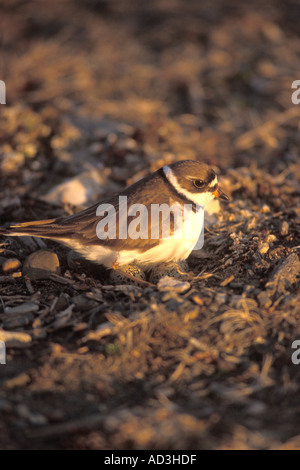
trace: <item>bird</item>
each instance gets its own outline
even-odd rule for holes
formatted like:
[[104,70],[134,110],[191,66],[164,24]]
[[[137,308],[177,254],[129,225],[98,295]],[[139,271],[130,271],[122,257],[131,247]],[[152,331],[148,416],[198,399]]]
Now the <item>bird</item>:
[[[215,171],[208,164],[193,160],[180,160],[165,166],[139,180],[114,196],[103,200],[82,211],[70,216],[63,216],[58,218],[21,223],[0,230],[1,236],[30,236],[44,238],[56,241],[72,249],[84,258],[93,262],[123,273],[122,267],[135,263],[146,271],[158,264],[185,260],[196,246],[203,228],[203,223],[195,224],[196,214],[204,215],[204,207],[215,197],[228,201],[228,196],[220,189]],[[186,225],[189,230],[183,230]]]

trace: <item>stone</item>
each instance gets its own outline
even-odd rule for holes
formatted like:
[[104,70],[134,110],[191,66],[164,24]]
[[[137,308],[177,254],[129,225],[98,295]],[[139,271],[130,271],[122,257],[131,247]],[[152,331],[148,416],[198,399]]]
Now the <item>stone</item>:
[[6,347],[9,348],[25,348],[31,345],[32,341],[32,340],[31,336],[27,333],[23,332],[17,332],[5,331],[0,329],[0,341],[4,342]]
[[258,250],[260,254],[266,254],[269,250],[269,243],[267,242],[261,242],[258,247]]
[[11,259],[4,259],[0,261],[3,272],[17,271],[21,266],[21,262],[17,259],[13,258],[9,258]]
[[39,305],[33,302],[27,302],[29,303],[25,303],[12,307],[5,307],[5,314],[11,316],[20,315],[29,313],[36,312],[39,310]]
[[47,279],[53,274],[59,274],[61,273],[59,260],[56,254],[47,250],[40,250],[33,253],[26,258],[23,268],[23,276],[28,276],[30,279],[35,280]]
[[171,291],[175,293],[183,293],[187,291],[190,287],[190,283],[185,281],[178,280],[168,276],[165,276],[159,281],[157,286],[160,291]]
[[55,187],[46,195],[42,197],[44,201],[61,204],[71,204],[77,206],[87,204],[95,198],[105,194],[107,190],[107,178],[103,171],[101,171],[93,167],[91,169],[83,172],[75,177],[60,184]]
[[287,236],[289,232],[289,225],[287,221],[282,221],[280,231],[281,236]]

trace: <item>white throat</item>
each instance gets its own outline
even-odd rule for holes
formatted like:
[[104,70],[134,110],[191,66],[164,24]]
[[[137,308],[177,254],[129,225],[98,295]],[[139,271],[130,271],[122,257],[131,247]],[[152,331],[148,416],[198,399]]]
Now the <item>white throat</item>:
[[[210,202],[214,197],[212,193],[208,191],[203,193],[193,193],[181,187],[178,181],[171,168],[167,165],[163,167],[163,170],[167,179],[171,185],[175,188],[177,192],[185,197],[194,203],[199,205],[200,206],[204,206]],[[214,181],[215,185],[216,181]]]

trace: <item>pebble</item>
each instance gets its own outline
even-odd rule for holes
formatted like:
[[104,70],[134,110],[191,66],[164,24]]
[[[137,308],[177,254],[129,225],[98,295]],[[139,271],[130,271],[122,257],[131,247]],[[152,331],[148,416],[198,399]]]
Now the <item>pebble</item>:
[[56,254],[47,250],[40,250],[34,253],[33,253],[26,258],[23,268],[23,276],[27,276],[33,280],[48,279],[51,274],[60,274],[61,271],[60,268],[59,260]]
[[228,294],[220,292],[215,295],[214,301],[211,305],[210,307],[211,311],[215,312],[219,311],[220,307],[224,305],[226,301],[227,295]]
[[99,142],[94,142],[89,146],[89,150],[92,155],[99,155],[103,151],[104,147],[103,143]]
[[21,267],[21,263],[18,259],[14,258],[8,259],[3,258],[5,259],[1,259],[0,263],[2,268],[3,272],[16,271]]
[[289,225],[287,221],[282,221],[281,226],[280,232],[281,236],[287,236],[289,231]]
[[7,330],[12,330],[21,327],[27,326],[31,324],[33,324],[32,323],[34,319],[33,315],[30,313],[24,315],[5,320],[3,323],[3,328]]
[[165,276],[159,281],[157,286],[160,291],[169,291],[171,290],[176,293],[183,293],[187,291],[190,287],[190,283],[185,281],[178,280],[168,276]]
[[215,298],[215,302],[219,305],[225,304],[226,302],[227,295],[226,293],[222,293],[220,292],[216,294]]
[[15,410],[17,414],[20,418],[28,420],[31,424],[37,426],[41,426],[45,425],[49,422],[48,421],[47,417],[40,413],[35,411],[34,412],[30,410],[28,406],[22,403],[17,405]]
[[39,306],[36,304],[32,302],[27,302],[29,303],[24,303],[16,306],[14,307],[6,307],[4,312],[5,314],[9,314],[10,316],[14,315],[20,315],[29,313],[36,312],[39,310]]
[[36,412],[31,412],[28,417],[28,420],[32,425],[37,426],[44,426],[49,423],[47,417],[40,413]]
[[22,373],[18,375],[9,379],[4,382],[4,388],[9,389],[11,389],[15,387],[22,387],[26,385],[26,384],[30,382],[30,378],[28,374],[24,373]]
[[272,243],[276,241],[277,239],[277,237],[273,234],[269,234],[266,238],[266,242]]
[[34,252],[38,249],[47,249],[47,246],[43,239],[35,238],[28,236],[23,236],[25,237],[20,237],[20,243],[26,247],[30,252]]
[[86,299],[88,298],[84,295],[79,294],[72,298],[72,303],[74,303],[76,307],[76,309],[80,311],[80,312],[84,312],[91,309],[96,307],[99,306],[99,302],[96,301],[92,299]]
[[32,339],[30,335],[24,332],[17,332],[5,331],[1,329],[0,330],[0,340],[4,342],[7,348],[25,348],[31,345],[32,341]]
[[77,205],[82,205],[86,204],[96,196],[104,194],[107,189],[107,180],[103,172],[100,171],[96,168],[92,168],[91,170],[85,171],[74,178],[66,181],[56,186],[46,195],[41,198],[49,202]]
[[266,404],[264,402],[260,401],[253,400],[247,407],[246,409],[246,413],[260,417],[265,411],[266,413],[267,408]]
[[271,210],[269,206],[265,204],[264,204],[261,209],[261,212],[264,213],[270,213]]
[[269,250],[269,243],[267,242],[261,242],[258,247],[258,250],[260,254],[264,254],[268,252]]

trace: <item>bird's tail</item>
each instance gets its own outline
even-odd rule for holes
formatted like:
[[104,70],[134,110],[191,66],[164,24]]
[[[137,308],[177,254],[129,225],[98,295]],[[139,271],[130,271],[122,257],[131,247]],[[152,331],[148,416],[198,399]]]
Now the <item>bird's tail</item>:
[[13,225],[7,228],[0,228],[0,236],[30,236],[44,238],[53,239],[57,239],[62,238],[62,227],[56,223],[58,219],[46,219],[48,220],[35,221],[22,223],[17,225]]

